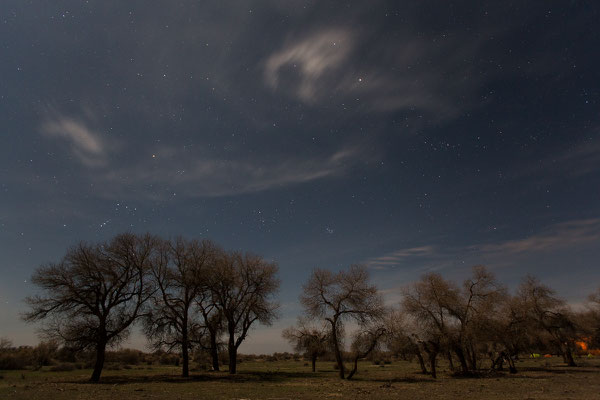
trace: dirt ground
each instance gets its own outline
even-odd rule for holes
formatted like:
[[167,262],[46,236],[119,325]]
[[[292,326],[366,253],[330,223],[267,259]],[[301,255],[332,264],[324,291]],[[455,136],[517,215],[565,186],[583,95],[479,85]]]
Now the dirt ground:
[[231,376],[226,373],[202,372],[193,372],[189,379],[179,378],[180,369],[175,367],[135,366],[125,369],[104,371],[100,385],[87,383],[91,370],[78,370],[66,372],[53,372],[44,369],[39,371],[0,371],[0,399],[44,400],[49,399],[84,399],[113,400],[136,399],[318,399],[322,398],[365,399],[402,399],[406,400],[427,399],[589,399],[600,399],[600,359],[578,359],[579,367],[566,367],[558,358],[523,360],[518,362],[519,373],[512,375],[507,372],[488,374],[480,377],[458,378],[450,376],[449,372],[442,364],[440,376],[437,380],[419,373],[418,364],[401,361],[379,367],[367,361],[361,363],[355,379],[348,381],[338,379],[332,362],[319,362],[317,373],[310,373],[310,367],[301,361],[262,362],[258,361],[239,364],[239,375]]

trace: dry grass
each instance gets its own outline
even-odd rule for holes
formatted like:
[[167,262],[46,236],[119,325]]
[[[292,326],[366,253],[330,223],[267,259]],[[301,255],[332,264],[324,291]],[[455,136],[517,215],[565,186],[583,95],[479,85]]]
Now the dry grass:
[[0,399],[87,399],[110,400],[139,399],[314,399],[318,398],[369,399],[482,399],[600,399],[600,359],[580,359],[580,367],[568,368],[557,359],[524,360],[518,363],[519,374],[501,373],[479,377],[452,378],[443,367],[438,381],[418,373],[418,365],[405,362],[397,362],[381,367],[363,361],[355,380],[343,381],[338,379],[331,363],[318,363],[319,372],[312,374],[302,361],[268,362],[251,362],[239,364],[239,375],[231,376],[225,373],[197,372],[189,379],[179,378],[179,369],[172,367],[136,367],[132,369],[104,371],[101,384],[86,383],[92,371],[86,370],[55,372],[46,370],[38,371],[2,371],[0,382]]

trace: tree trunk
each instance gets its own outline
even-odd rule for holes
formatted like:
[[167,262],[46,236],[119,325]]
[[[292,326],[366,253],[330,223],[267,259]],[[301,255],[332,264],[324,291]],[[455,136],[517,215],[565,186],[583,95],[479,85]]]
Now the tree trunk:
[[568,366],[573,367],[577,366],[574,360],[573,355],[571,349],[567,346],[564,351],[564,353],[563,351],[564,357]]
[[353,363],[353,367],[349,374],[348,375],[346,379],[349,380],[353,377],[357,370],[359,356],[356,356],[354,359]]
[[234,347],[229,350],[229,374],[236,374],[237,370],[237,350],[234,345]]
[[471,359],[471,363],[472,371],[477,371],[478,367],[477,353],[472,343],[470,343],[469,348],[470,346],[470,350],[469,352]]
[[235,333],[231,330],[230,329],[229,336],[228,348],[229,364],[229,374],[236,374],[237,370],[237,349],[235,345],[234,334]]
[[467,362],[465,358],[465,355],[461,346],[460,345],[456,345],[455,347],[454,345],[454,351],[457,356],[458,359],[461,366],[461,369],[463,374],[467,374],[469,369],[468,368]]
[[104,363],[105,359],[106,342],[104,341],[97,344],[96,349],[96,359],[93,372],[90,381],[93,382],[99,382]]
[[312,371],[313,373],[316,372],[316,361],[317,357],[316,355],[312,355],[311,359],[312,365]]
[[210,332],[210,350],[212,361],[212,367],[214,371],[219,371],[220,369],[219,364],[218,347],[216,338],[216,334],[214,332]]
[[494,370],[502,371],[503,369],[504,360],[506,357],[504,352],[500,352],[496,358],[492,358],[491,361],[492,359],[491,369]]
[[189,377],[189,352],[187,335],[185,334],[184,334],[182,342],[182,359],[183,363],[182,368],[182,377]]
[[447,358],[449,365],[449,367],[450,371],[454,371],[454,368],[452,356],[450,351],[447,351]]
[[422,355],[420,351],[418,350],[416,353],[421,369],[422,373],[424,374],[428,374],[428,372]]
[[435,379],[437,378],[436,369],[436,361],[437,353],[432,351],[432,352],[429,353],[429,359],[431,374],[431,376]]
[[506,357],[507,362],[509,366],[509,372],[512,374],[516,374],[517,372],[517,370],[513,359],[509,353]]
[[344,365],[340,349],[339,348],[339,342],[337,336],[336,324],[332,322],[332,343],[334,348],[334,352],[336,360],[338,367],[340,380],[345,378],[345,374]]

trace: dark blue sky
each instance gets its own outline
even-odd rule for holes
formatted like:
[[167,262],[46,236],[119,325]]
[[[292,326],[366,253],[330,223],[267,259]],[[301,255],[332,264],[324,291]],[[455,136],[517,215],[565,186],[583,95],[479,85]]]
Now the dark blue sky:
[[340,269],[352,263],[366,263],[391,304],[399,299],[399,289],[426,271],[437,271],[452,279],[463,279],[473,264],[487,264],[507,285],[514,286],[524,274],[534,273],[574,304],[600,285],[600,49],[599,8],[595,2],[450,2],[210,1],[194,2],[40,1],[4,0],[0,7],[0,333],[19,344],[35,342],[35,328],[18,321],[24,297],[36,290],[27,281],[36,266],[60,259],[67,247],[80,241],[101,241],[125,230],[211,239],[229,249],[252,250],[280,263],[282,318],[273,328],[256,330],[243,351],[267,352],[288,349],[278,333],[301,312],[296,298],[313,267]]

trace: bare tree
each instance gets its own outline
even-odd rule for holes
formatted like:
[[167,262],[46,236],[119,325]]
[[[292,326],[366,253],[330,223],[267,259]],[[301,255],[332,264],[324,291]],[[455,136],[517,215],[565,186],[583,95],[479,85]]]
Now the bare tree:
[[466,373],[470,370],[478,370],[478,357],[480,352],[478,348],[485,344],[492,323],[491,319],[497,312],[506,290],[497,282],[493,274],[483,266],[474,266],[473,275],[464,281],[462,289],[455,295],[447,296],[443,304],[448,310],[449,314],[457,320],[457,325],[454,331],[454,337],[450,337],[450,344],[461,364],[462,372]]
[[9,339],[4,337],[0,337],[0,353],[4,352],[13,348],[13,342]]
[[319,325],[311,324],[306,318],[299,318],[296,326],[288,328],[283,331],[282,336],[292,344],[295,351],[304,353],[311,360],[312,372],[316,372],[316,362],[317,358],[326,354],[329,350],[331,341],[329,328],[324,324]]
[[201,329],[201,333],[199,336],[199,344],[202,349],[210,354],[212,364],[212,368],[215,372],[220,370],[219,359],[219,349],[222,344],[219,339],[222,335],[224,331],[223,320],[223,315],[214,301],[218,298],[213,295],[212,289],[209,287],[211,279],[211,274],[215,273],[215,264],[209,270],[202,280],[202,287],[196,298],[196,307],[202,318]]
[[587,323],[590,339],[590,345],[596,348],[600,348],[600,287],[598,290],[589,296],[589,310],[587,318],[588,324]]
[[44,320],[45,325],[42,331],[46,337],[62,341],[65,345],[82,349],[94,349],[97,354],[91,381],[98,383],[104,363],[106,347],[116,345],[128,336],[130,325],[139,317],[142,307],[151,294],[153,289],[147,277],[157,239],[149,235],[139,236],[132,234],[120,234],[107,243],[96,245],[80,244],[68,250],[61,262],[40,267],[34,272],[31,281],[43,290],[43,294],[29,297],[25,300],[32,309],[22,317],[29,322]]
[[418,341],[420,348],[427,354],[432,377],[437,378],[437,357],[441,352],[450,348],[450,342],[456,328],[454,319],[449,312],[450,305],[458,303],[459,292],[456,286],[442,278],[439,274],[430,273],[424,275],[419,281],[404,289],[403,310],[414,319],[418,329],[414,334]]
[[194,343],[199,340],[202,324],[194,312],[194,306],[196,298],[202,291],[202,284],[203,276],[214,262],[215,252],[215,246],[209,241],[188,241],[180,237],[171,242],[165,241],[160,243],[151,271],[157,290],[150,302],[149,311],[144,319],[145,332],[155,348],[171,351],[175,348],[180,348],[182,356],[182,377],[189,377],[189,355]]
[[330,325],[331,343],[339,370],[339,377],[344,380],[345,372],[342,356],[341,343],[342,339],[341,334],[344,322],[348,320],[353,320],[363,326],[382,317],[384,313],[383,301],[376,287],[369,282],[369,274],[365,266],[352,265],[348,270],[335,273],[327,270],[315,269],[307,282],[303,287],[304,292],[300,298],[305,310],[306,315],[310,318],[323,319]]
[[387,349],[397,356],[401,356],[404,359],[411,360],[415,355],[419,362],[422,374],[428,374],[418,337],[416,333],[418,330],[412,318],[408,318],[401,310],[391,310],[385,320],[386,333],[385,342]]
[[508,362],[510,374],[517,372],[514,360],[520,353],[531,347],[532,337],[535,333],[531,330],[532,326],[528,318],[526,309],[523,306],[522,302],[516,297],[511,296],[505,293],[503,297],[498,300],[498,306],[488,320],[487,328],[488,352],[492,362],[491,369],[495,369],[502,370],[504,361]]
[[575,347],[575,341],[578,339],[577,330],[571,310],[567,306],[564,300],[558,298],[553,290],[547,286],[542,284],[535,278],[531,276],[527,276],[523,281],[518,290],[517,296],[526,312],[527,319],[538,329],[538,334],[542,339],[545,332],[547,340],[563,357],[564,361],[570,366],[576,366],[573,356],[573,352]]
[[273,299],[279,287],[280,282],[277,278],[278,266],[274,263],[265,261],[262,257],[247,253],[243,254],[235,252],[222,255],[213,274],[211,274],[210,287],[216,308],[224,320],[226,334],[228,334],[229,374],[235,374],[237,370],[237,350],[248,334],[250,327],[256,322],[269,325],[276,316],[278,305]]

